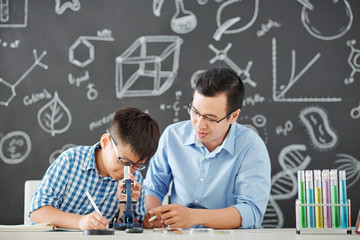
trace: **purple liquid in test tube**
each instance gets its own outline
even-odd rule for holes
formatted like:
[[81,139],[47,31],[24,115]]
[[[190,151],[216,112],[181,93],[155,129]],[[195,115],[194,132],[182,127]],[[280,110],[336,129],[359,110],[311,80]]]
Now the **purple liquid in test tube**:
[[[331,198],[330,181],[329,170],[323,170],[322,173],[322,179],[323,203],[326,204],[330,204],[331,202]],[[323,218],[324,228],[329,228],[333,227],[331,225],[332,220],[331,219],[331,207],[329,206],[324,206],[323,211]]]

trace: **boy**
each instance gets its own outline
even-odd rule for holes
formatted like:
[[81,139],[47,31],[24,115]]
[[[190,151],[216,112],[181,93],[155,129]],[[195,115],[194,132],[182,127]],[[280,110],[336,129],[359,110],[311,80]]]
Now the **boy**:
[[[141,187],[143,180],[139,171],[146,168],[150,159],[156,151],[160,134],[158,123],[148,115],[135,108],[123,108],[116,113],[106,133],[102,135],[100,141],[92,146],[80,146],[69,149],[60,155],[48,169],[33,197],[30,209],[30,218],[35,223],[47,222],[63,228],[88,229],[106,229],[110,221],[120,209],[118,222],[125,208],[125,204],[119,204],[119,200],[126,200],[126,195],[120,194],[124,188],[119,183],[124,177],[124,164],[130,164],[131,168],[130,178],[136,182],[136,186],[132,187],[133,199],[138,201],[133,207],[135,218],[139,221],[143,220],[145,213],[145,200],[144,191]],[[96,213],[86,194],[87,190],[102,214]]]

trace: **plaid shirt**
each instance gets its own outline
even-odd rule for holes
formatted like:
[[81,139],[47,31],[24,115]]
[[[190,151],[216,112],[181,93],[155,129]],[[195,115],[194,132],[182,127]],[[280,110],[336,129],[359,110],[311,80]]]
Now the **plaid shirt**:
[[[44,206],[49,205],[65,212],[83,215],[91,213],[94,209],[86,195],[86,190],[90,193],[103,216],[111,221],[119,210],[119,205],[117,195],[117,189],[119,180],[115,180],[108,176],[104,178],[98,173],[95,162],[95,151],[101,148],[99,143],[92,146],[80,146],[69,149],[62,153],[47,170],[41,182],[32,199],[29,214],[33,211]],[[143,220],[145,213],[145,197],[143,188],[141,188],[141,194],[136,204],[132,205],[135,216],[139,221]],[[134,175],[137,182],[142,185],[143,179],[140,172],[136,171]]]

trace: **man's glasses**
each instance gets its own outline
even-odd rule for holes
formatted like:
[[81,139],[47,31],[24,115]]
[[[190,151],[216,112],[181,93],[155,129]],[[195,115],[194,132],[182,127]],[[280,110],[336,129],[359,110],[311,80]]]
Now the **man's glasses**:
[[113,148],[118,159],[117,160],[118,163],[125,166],[126,165],[132,165],[132,168],[136,170],[143,170],[147,168],[147,165],[139,163],[134,163],[134,162],[130,160],[119,156],[115,143],[108,129],[106,130],[110,137]]
[[192,107],[192,100],[188,105],[187,110],[188,108],[188,112],[191,118],[194,118],[199,119],[201,116],[208,124],[212,124],[214,125],[215,123],[219,123],[230,116],[234,111],[233,111],[226,116],[220,119],[221,120],[216,120],[212,118],[205,115],[200,114],[199,112]]

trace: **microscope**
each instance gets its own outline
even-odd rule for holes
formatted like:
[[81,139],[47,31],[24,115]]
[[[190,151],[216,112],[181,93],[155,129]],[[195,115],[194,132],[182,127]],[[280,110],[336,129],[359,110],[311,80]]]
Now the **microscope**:
[[121,187],[125,186],[124,191],[123,189],[122,194],[126,194],[126,201],[119,201],[120,205],[121,204],[125,203],[125,210],[122,215],[121,219],[121,223],[114,222],[114,228],[117,230],[125,230],[125,232],[130,233],[141,233],[143,232],[143,228],[142,224],[134,222],[134,213],[131,209],[131,207],[133,203],[137,203],[137,201],[132,200],[132,193],[131,186],[136,186],[136,182],[132,182],[129,178],[128,176],[130,172],[130,165],[125,165],[124,168],[124,180],[120,182],[121,186]]

